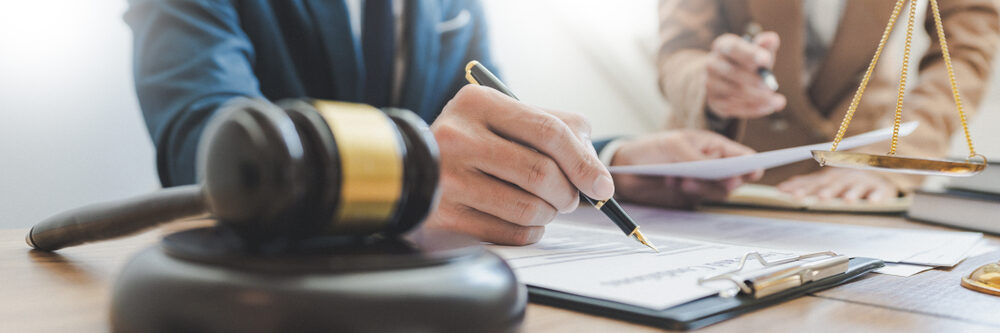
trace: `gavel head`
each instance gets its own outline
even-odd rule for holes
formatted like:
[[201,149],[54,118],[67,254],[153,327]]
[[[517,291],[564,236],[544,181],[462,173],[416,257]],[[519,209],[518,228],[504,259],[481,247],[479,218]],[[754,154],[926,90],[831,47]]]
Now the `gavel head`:
[[436,203],[439,172],[437,146],[427,124],[412,112],[398,109],[377,109],[367,105],[315,100],[288,100],[276,104],[250,99],[237,99],[227,104],[207,125],[199,147],[198,172],[207,208],[220,222],[260,237],[278,236],[400,234],[420,224]]

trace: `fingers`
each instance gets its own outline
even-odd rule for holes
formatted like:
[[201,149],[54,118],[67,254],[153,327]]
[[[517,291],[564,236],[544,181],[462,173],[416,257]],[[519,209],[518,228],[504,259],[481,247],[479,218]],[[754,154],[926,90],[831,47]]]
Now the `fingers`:
[[[488,142],[481,148],[467,153],[482,156],[472,160],[475,168],[484,173],[506,181],[540,198],[561,212],[568,212],[573,210],[577,207],[579,200],[576,189],[565,176],[555,161],[540,153],[499,137],[489,135],[483,139]],[[470,187],[478,190],[472,192],[481,192],[485,190],[475,187]]]
[[877,186],[871,191],[867,197],[868,200],[874,202],[883,202],[896,197],[899,195],[899,190],[894,186],[884,185],[886,186]]
[[[739,71],[749,73],[750,71],[738,68],[722,55],[717,53],[710,53],[708,56],[708,60],[706,64],[706,70],[711,75],[719,76],[721,78],[727,78],[727,75],[735,73]],[[722,80],[723,82],[734,83],[739,82],[736,80],[728,80]]]
[[827,169],[811,174],[794,177],[778,185],[778,189],[792,194],[799,199],[807,196],[814,195],[822,200],[829,200],[835,198],[840,198],[850,203],[854,203],[863,199],[872,202],[880,202],[897,196],[899,191],[896,186],[880,176],[864,171],[840,169]]
[[695,144],[688,140],[682,137],[670,136],[666,136],[663,140],[659,140],[656,147],[649,147],[655,149],[651,150],[640,151],[640,153],[648,154],[652,151],[661,153],[655,157],[657,160],[667,162],[687,162],[703,160],[712,158],[712,148],[704,145]]
[[828,201],[836,197],[840,197],[845,192],[851,188],[860,185],[853,181],[824,178],[826,181],[820,186],[814,189],[817,197],[824,201]]
[[772,68],[774,63],[774,55],[781,41],[775,32],[765,32],[758,35],[752,44],[733,34],[726,34],[719,37],[713,42],[712,51],[709,55],[706,67],[708,78],[706,85],[708,104],[711,110],[723,117],[754,118],[765,115],[784,109],[788,100],[782,95],[770,90],[758,73],[758,68]]
[[709,55],[709,59],[706,65],[706,69],[711,79],[730,83],[739,87],[743,87],[749,93],[757,93],[762,96],[764,92],[773,93],[760,76],[756,67],[751,69],[743,68],[730,62],[732,61],[722,56],[714,53]]
[[751,173],[743,176],[744,183],[745,182],[752,182],[760,180],[763,176],[764,174],[764,170],[762,169],[758,169]]
[[504,245],[527,245],[537,242],[542,236],[544,232],[544,227],[538,226],[525,226],[506,222],[494,216],[464,205],[448,202],[442,202],[438,209],[428,220],[426,226],[433,228],[441,228],[464,233],[484,241]]
[[[678,130],[649,134],[634,138],[622,144],[615,155],[616,165],[624,165],[687,162],[715,158],[729,157],[754,153],[752,149],[716,133],[700,130]],[[617,194],[624,200],[646,204],[678,208],[688,208],[704,200],[724,200],[732,190],[743,184],[745,180],[759,179],[762,175],[762,170],[750,174],[717,181],[710,181],[669,177],[656,177],[625,175],[615,175],[618,188]]]
[[[739,143],[717,133],[704,131],[693,130],[681,132],[685,135],[694,136],[696,139],[696,145],[700,146],[706,158],[724,158],[747,155],[757,153],[754,149]],[[722,181],[730,191],[745,182],[754,181],[761,179],[764,173],[764,169],[759,169],[747,174]]]
[[699,144],[705,149],[711,149],[719,152],[718,158],[722,158],[748,155],[756,153],[754,149],[714,132],[702,131],[690,131],[688,135],[693,135],[701,137],[703,141]]
[[[690,132],[704,137],[706,142],[702,143],[704,150],[710,150],[712,154],[705,153],[710,158],[724,158],[747,155],[757,153],[754,149],[713,132],[699,131]],[[764,169],[760,169],[741,176],[723,180],[730,192],[731,190],[747,181],[755,181],[761,179],[764,173]]]
[[[553,220],[558,213],[555,207],[549,204],[544,200],[517,187],[481,173],[470,171],[468,175],[461,175],[461,181],[445,182],[445,187],[458,187],[473,188],[477,190],[467,192],[461,196],[455,196],[450,200],[456,203],[496,217],[505,222],[525,226],[543,226]],[[445,188],[443,190],[454,193],[459,189]]]
[[565,123],[586,147],[593,149],[591,138],[591,126],[587,120],[578,114],[574,113],[563,112],[555,110],[545,109],[544,111],[557,117]]
[[706,98],[711,110],[724,117],[752,118],[759,117],[784,109],[787,103],[786,98],[782,95],[770,90],[755,70],[749,71],[731,66],[726,60],[714,59],[711,54],[707,65]]
[[746,41],[742,38],[733,34],[725,34],[715,39],[712,50],[724,56],[732,63],[749,70],[755,70],[759,67],[770,67],[773,62],[773,57],[769,50]]
[[731,192],[744,183],[744,179],[741,177],[733,177],[720,181],[720,182],[724,187],[727,193]]
[[[459,108],[473,108],[481,110],[480,116],[489,130],[503,137],[534,149],[553,159],[567,177],[581,192],[595,199],[602,200],[610,198],[614,192],[614,186],[610,174],[598,158],[593,149],[580,140],[580,133],[584,130],[579,127],[575,129],[558,117],[518,102],[489,88],[471,86],[474,89],[485,89],[490,91],[481,91],[479,100],[462,100],[456,95]],[[588,140],[590,129],[586,129]],[[470,89],[468,85],[463,91]]]
[[462,89],[446,106],[431,128],[438,143],[441,159],[441,201],[426,221],[428,226],[448,229],[473,235],[483,240],[503,244],[523,245],[535,242],[541,237],[544,225],[553,220],[559,210],[568,211],[576,208],[580,191],[598,199],[608,199],[615,190],[611,178],[590,144],[590,128],[585,119],[575,114],[546,112],[520,103],[492,89],[470,85]]
[[812,195],[816,190],[825,185],[822,175],[814,174],[805,175],[795,176],[779,184],[778,188],[783,191],[791,194],[796,198],[801,199],[809,195]]
[[[757,34],[754,39],[754,44],[766,50],[771,54],[775,54],[780,46],[780,40],[779,35],[775,32],[771,31],[768,31]],[[773,68],[773,56],[772,58],[772,62],[764,67]]]
[[784,97],[779,95],[773,105],[762,101],[748,101],[736,98],[722,97],[721,96],[734,96],[723,94],[711,94],[708,96],[719,96],[715,98],[710,98],[707,103],[710,110],[721,117],[726,118],[752,119],[762,117],[781,110],[784,108],[786,102]]
[[868,197],[876,188],[876,186],[872,184],[864,183],[855,184],[842,193],[842,197],[846,202],[851,203],[857,203],[860,199]]

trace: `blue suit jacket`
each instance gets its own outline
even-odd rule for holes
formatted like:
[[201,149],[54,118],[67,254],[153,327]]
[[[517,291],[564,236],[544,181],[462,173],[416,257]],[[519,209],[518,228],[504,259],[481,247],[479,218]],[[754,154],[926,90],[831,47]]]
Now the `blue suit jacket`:
[[[195,183],[195,158],[198,140],[207,121],[225,101],[242,96],[273,100],[305,97],[356,102],[362,100],[365,74],[360,42],[352,36],[345,2],[336,0],[133,0],[124,18],[134,31],[134,72],[135,86],[148,128],[157,149],[157,164],[161,182],[165,186]],[[447,102],[464,84],[464,64],[473,58],[492,68],[481,3],[473,0],[422,0],[406,2],[404,36],[409,52],[399,107],[413,110],[428,122],[432,122]],[[470,17],[465,25],[443,24],[460,16]]]

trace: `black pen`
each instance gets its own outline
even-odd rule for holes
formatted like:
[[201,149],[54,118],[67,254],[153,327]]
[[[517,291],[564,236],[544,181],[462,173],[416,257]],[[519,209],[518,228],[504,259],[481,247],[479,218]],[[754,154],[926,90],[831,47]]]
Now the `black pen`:
[[[639,231],[639,227],[634,221],[614,199],[613,197],[606,200],[599,201],[588,197],[581,192],[580,197],[589,204],[598,209],[611,219],[627,236],[648,247],[658,252],[660,251],[647,240],[643,234]],[[518,99],[499,79],[477,61],[473,60],[468,63],[466,67],[466,79],[471,83],[493,88],[515,99]]]
[[[757,71],[759,75],[767,86],[773,91],[777,91],[779,87],[777,80],[773,73],[770,69],[763,67],[759,67]],[[746,33],[743,35],[743,39],[748,42],[752,43],[754,38],[762,29],[760,25],[756,23],[751,23],[747,25]]]

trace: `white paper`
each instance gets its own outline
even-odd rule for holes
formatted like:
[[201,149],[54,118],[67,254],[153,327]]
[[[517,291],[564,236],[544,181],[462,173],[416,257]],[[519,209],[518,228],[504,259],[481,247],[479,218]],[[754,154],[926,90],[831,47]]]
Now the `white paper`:
[[[896,263],[885,263],[884,267],[874,270],[876,273],[907,277],[935,268],[930,266]],[[994,243],[984,238],[979,241],[969,249],[965,255],[966,258],[971,258],[995,251],[1000,250],[1000,245]]]
[[898,276],[904,277],[908,277],[934,268],[930,266],[918,265],[904,264],[898,263],[885,263],[885,266],[873,271],[877,273]]
[[[754,172],[755,170],[772,168],[812,158],[811,150],[828,150],[833,142],[823,143],[782,149],[748,155],[718,159],[666,164],[615,166],[608,168],[612,173],[663,176],[670,176],[705,179],[722,179]],[[892,128],[884,128],[842,139],[838,147],[839,151],[863,146],[891,139]],[[907,136],[917,128],[919,122],[914,121],[901,124],[899,132],[900,136]]]
[[[744,253],[757,251],[769,260],[779,260],[800,254],[792,251],[739,246],[666,237],[650,234],[645,234],[662,252],[657,253],[627,238],[612,225],[600,227],[582,227],[555,222],[547,227],[545,235],[538,243],[523,247],[510,247],[491,245],[490,249],[502,256],[513,269],[521,282],[529,285],[659,310],[714,294],[720,290],[734,287],[730,282],[718,281],[702,286],[696,282],[699,278],[735,269]],[[758,263],[748,261],[747,269],[761,268]]]
[[966,256],[970,258],[975,257],[995,251],[1000,250],[1000,244],[997,244],[986,239],[983,239],[967,252]]
[[[667,210],[626,205],[625,209],[642,228],[643,232],[670,236],[754,247],[775,248],[807,252],[832,251],[852,257],[867,257],[880,259],[884,261],[932,266],[953,266],[964,259],[982,237],[982,233],[888,228],[762,218],[736,215]],[[554,223],[595,226],[612,225],[608,218],[596,210],[582,207],[573,213],[559,216]],[[840,218],[852,218],[848,215]]]

